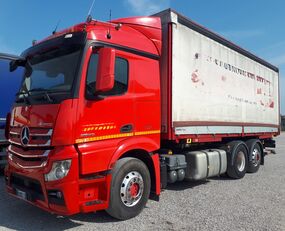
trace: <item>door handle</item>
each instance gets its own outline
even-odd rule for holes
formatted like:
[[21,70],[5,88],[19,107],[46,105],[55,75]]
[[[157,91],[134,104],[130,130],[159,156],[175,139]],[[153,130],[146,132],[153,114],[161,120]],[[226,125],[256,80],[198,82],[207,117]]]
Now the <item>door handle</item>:
[[120,132],[122,133],[126,133],[134,131],[133,130],[133,125],[132,124],[129,124],[125,125],[120,128]]

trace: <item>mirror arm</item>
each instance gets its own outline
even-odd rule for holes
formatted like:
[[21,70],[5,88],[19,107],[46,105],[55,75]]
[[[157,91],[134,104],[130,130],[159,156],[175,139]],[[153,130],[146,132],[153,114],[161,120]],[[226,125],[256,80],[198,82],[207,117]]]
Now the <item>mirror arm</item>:
[[99,100],[97,101],[102,100],[103,100],[108,96],[103,95],[102,96],[100,92],[96,92],[91,95],[89,95],[87,96],[86,94],[86,99],[91,100]]
[[100,100],[104,100],[107,96],[101,95],[100,93],[96,93],[95,95],[96,99]]
[[27,61],[27,59],[23,58],[19,58],[21,59],[16,59],[11,61],[10,64],[10,72],[12,72],[16,70],[18,66],[22,66],[24,67],[26,65]]

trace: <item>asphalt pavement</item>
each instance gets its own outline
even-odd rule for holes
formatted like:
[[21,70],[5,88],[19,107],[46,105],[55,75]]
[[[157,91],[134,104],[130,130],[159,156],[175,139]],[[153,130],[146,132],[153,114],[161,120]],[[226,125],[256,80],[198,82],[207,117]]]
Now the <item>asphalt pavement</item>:
[[182,230],[229,230],[233,231],[238,230],[255,230],[285,231],[285,132],[276,139],[277,143],[276,154],[268,155],[265,160],[265,165],[261,167],[258,173],[254,174],[247,174],[242,180],[233,180],[226,178],[218,177],[204,181],[192,183],[186,182],[177,183],[168,187],[161,195],[160,202],[149,201],[146,207],[140,215],[130,220],[124,221],[118,221],[108,216],[104,211],[95,213],[81,214],[70,217],[62,217],[47,213],[23,201],[11,197],[5,192],[3,176],[0,176],[0,230],[21,230],[25,231],[40,230],[98,230],[102,231],[107,230]]

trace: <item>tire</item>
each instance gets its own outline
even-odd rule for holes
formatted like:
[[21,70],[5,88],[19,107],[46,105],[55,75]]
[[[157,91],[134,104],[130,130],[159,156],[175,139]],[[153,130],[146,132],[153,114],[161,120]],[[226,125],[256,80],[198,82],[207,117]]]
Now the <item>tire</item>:
[[135,158],[124,158],[119,160],[118,160],[115,166],[112,171],[112,178],[110,192],[110,197],[109,208],[106,210],[108,214],[117,219],[122,220],[126,220],[136,216],[140,213],[145,206],[148,200],[150,193],[151,180],[149,171],[146,165],[141,161]]
[[258,140],[254,139],[246,141],[246,144],[248,148],[249,152],[248,159],[248,163],[247,172],[250,173],[256,173],[259,169],[261,163],[262,155],[261,147]]
[[228,144],[229,148],[229,150],[227,154],[228,160],[227,171],[227,175],[231,178],[235,179],[239,179],[243,178],[247,170],[248,162],[248,152],[247,147],[245,143],[241,141],[234,141]]

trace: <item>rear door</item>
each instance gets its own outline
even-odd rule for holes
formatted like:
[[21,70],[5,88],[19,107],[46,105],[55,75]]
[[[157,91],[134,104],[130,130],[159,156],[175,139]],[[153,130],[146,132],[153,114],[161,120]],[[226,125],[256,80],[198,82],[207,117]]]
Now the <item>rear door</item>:
[[7,113],[8,114],[10,111],[13,103],[15,99],[15,95],[16,93],[19,89],[21,82],[24,69],[23,67],[18,67],[14,72],[10,72],[9,67],[10,67],[9,63],[13,60],[19,59],[20,57],[18,56],[1,53],[0,54],[0,141],[1,141],[5,140],[4,135],[4,131]]

